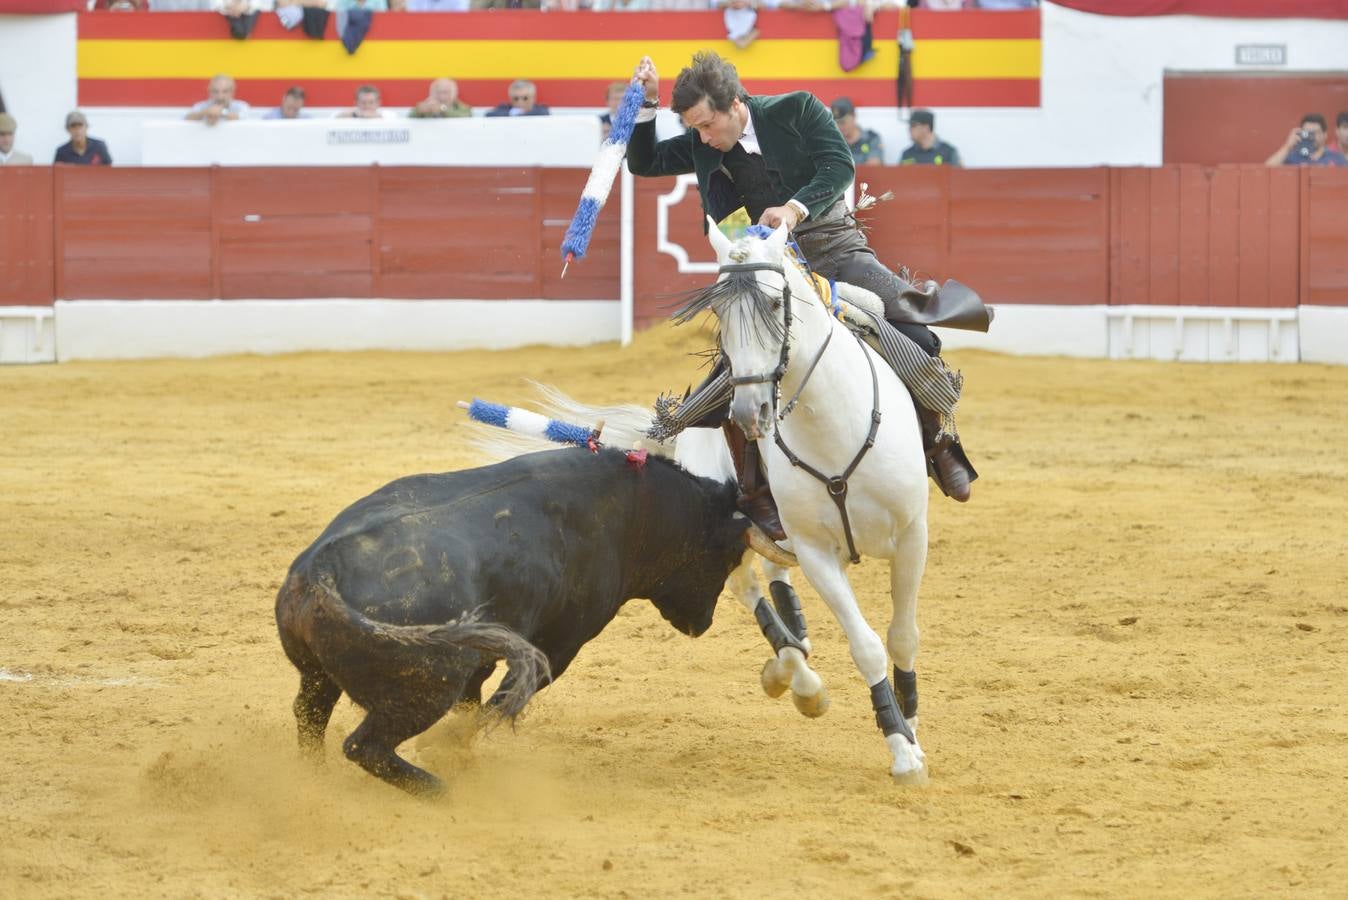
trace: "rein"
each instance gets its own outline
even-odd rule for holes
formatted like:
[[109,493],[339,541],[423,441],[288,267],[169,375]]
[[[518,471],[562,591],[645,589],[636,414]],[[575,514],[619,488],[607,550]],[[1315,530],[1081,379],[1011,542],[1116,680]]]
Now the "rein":
[[781,386],[789,360],[789,330],[791,322],[790,287],[782,267],[772,263],[742,263],[722,265],[717,274],[738,272],[771,271],[783,276],[783,310],[784,324],[782,346],[778,365],[772,372],[730,377],[730,385],[735,386],[748,384],[771,383],[774,388],[774,416],[780,424],[774,430],[774,442],[794,467],[800,468],[824,484],[839,512],[852,564],[862,560],[856,549],[846,506],[848,480],[875,443],[881,418],[878,377],[875,365],[860,335],[854,335],[871,372],[873,395],[870,428],[862,446],[841,475],[829,476],[805,462],[786,445],[779,426],[794,408],[829,344],[834,330],[832,323],[827,336],[811,362],[801,383],[783,410],[778,414]]

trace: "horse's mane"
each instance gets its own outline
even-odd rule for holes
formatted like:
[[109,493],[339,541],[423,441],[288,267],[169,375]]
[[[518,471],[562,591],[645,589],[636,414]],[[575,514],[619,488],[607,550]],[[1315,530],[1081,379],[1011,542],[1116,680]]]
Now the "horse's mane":
[[[719,329],[724,321],[721,311],[732,302],[739,301],[749,303],[750,315],[737,317],[745,339],[753,337],[763,343],[768,337],[779,344],[785,337],[783,316],[778,312],[781,293],[766,290],[754,271],[724,273],[718,280],[703,288],[695,288],[681,295],[683,303],[671,314],[676,324],[684,324],[704,312],[715,311]],[[766,240],[753,234],[739,239],[731,252],[731,258],[738,262],[750,262],[753,256],[754,245],[762,245]],[[780,263],[785,277],[789,280],[796,263],[784,255],[781,260],[767,260]],[[796,298],[804,302],[807,297]]]

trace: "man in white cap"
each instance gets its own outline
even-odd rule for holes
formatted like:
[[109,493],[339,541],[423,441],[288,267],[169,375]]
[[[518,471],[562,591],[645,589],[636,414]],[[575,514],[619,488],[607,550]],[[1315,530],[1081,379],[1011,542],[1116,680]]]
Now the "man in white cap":
[[33,165],[32,155],[14,150],[15,136],[17,124],[13,116],[6,113],[0,113],[0,166]]

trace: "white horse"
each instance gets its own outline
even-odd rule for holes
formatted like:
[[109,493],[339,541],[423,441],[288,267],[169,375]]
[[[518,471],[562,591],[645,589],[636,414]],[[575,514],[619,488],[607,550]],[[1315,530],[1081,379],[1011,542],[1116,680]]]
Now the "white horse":
[[[774,554],[780,563],[766,556],[750,556],[727,578],[726,587],[758,622],[775,653],[764,665],[759,678],[764,691],[774,699],[790,689],[796,710],[810,719],[824,715],[829,705],[828,692],[820,676],[807,664],[811,645],[791,580],[785,555]],[[652,412],[633,405],[599,407],[582,404],[553,387],[536,383],[542,414],[552,419],[583,423],[604,422],[602,440],[610,446],[629,447],[639,441],[650,451],[670,457],[691,474],[734,485],[735,467],[721,429],[689,428],[663,443],[652,442],[646,435],[652,424]],[[545,439],[517,432],[485,427],[473,439],[479,449],[495,460],[539,449]],[[772,603],[765,598],[753,563],[756,558],[769,585]],[[755,545],[759,551],[775,549],[764,535]]]
[[[919,645],[915,603],[927,553],[928,474],[917,416],[909,392],[884,360],[829,313],[811,282],[787,251],[784,226],[766,238],[751,236],[732,242],[712,223],[709,234],[721,270],[716,283],[695,295],[683,314],[709,308],[719,319],[720,345],[735,385],[730,417],[759,447],[783,524],[802,571],[836,617],[846,635],[856,668],[870,688],[877,721],[892,754],[891,775],[900,782],[925,782],[928,769],[917,738],[915,659]],[[889,559],[893,615],[884,643],[863,618],[846,575],[847,564],[862,555]],[[888,676],[886,649],[893,664],[902,710]]]

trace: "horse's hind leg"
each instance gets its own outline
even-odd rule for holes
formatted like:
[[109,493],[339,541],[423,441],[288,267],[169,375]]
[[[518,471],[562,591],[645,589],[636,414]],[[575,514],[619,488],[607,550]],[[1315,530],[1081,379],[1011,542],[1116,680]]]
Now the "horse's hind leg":
[[803,572],[828,605],[846,634],[854,663],[870,689],[877,723],[892,754],[891,774],[896,780],[919,783],[927,779],[924,754],[900,712],[893,688],[888,677],[888,659],[885,646],[863,617],[840,560],[832,553],[815,548],[797,547],[796,552]]
[[317,759],[322,759],[325,733],[334,708],[341,694],[341,688],[321,671],[301,672],[301,686],[294,702],[293,709],[297,722],[299,746],[302,751]]
[[342,745],[346,756],[371,774],[411,794],[432,796],[443,792],[444,784],[439,778],[399,757],[395,751],[399,744],[429,727],[447,711],[447,707],[434,714],[430,708],[422,708],[411,713],[396,716],[372,711]]
[[920,518],[913,522],[897,542],[898,550],[890,562],[891,589],[893,614],[887,637],[887,646],[894,665],[895,689],[903,715],[911,729],[917,733],[918,700],[915,665],[919,642],[919,631],[916,618],[918,589],[923,575],[927,551],[927,522]]

